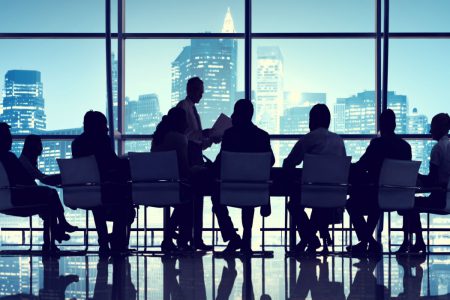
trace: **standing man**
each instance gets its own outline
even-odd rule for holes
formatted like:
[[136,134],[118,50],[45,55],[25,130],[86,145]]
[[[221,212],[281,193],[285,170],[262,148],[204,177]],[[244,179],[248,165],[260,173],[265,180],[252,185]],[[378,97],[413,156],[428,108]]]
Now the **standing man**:
[[[180,101],[176,106],[186,111],[187,125],[187,129],[186,134],[188,138],[188,156],[190,167],[202,167],[204,163],[202,151],[208,148],[212,145],[212,141],[218,143],[221,139],[212,139],[210,136],[211,129],[202,129],[201,121],[195,105],[199,103],[204,92],[204,88],[203,81],[198,77],[193,77],[188,80],[186,90],[187,95],[185,99]],[[203,221],[203,196],[201,191],[196,191],[196,195],[194,197],[194,235],[193,248],[201,250],[208,251],[212,250],[212,247],[204,244],[202,237]]]

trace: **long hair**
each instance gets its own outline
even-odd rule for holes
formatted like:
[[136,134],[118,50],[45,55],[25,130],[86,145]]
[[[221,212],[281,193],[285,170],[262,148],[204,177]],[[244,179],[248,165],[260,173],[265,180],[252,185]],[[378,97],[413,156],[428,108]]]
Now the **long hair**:
[[24,145],[22,151],[22,155],[24,155],[30,159],[32,163],[32,164],[36,165],[37,163],[37,159],[40,151],[42,151],[42,142],[40,136],[33,134],[29,135],[25,138]]
[[167,133],[174,131],[182,133],[186,130],[186,115],[184,110],[180,108],[174,107],[169,110],[168,114],[163,116],[161,121],[157,126],[153,136],[152,146],[158,145],[162,143]]

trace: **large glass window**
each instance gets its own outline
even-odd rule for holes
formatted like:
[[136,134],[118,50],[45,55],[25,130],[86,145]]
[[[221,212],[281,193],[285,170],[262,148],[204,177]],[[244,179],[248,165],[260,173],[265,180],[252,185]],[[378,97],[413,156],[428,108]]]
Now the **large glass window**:
[[227,33],[244,32],[244,1],[240,0],[216,1],[203,0],[183,1],[171,0],[159,1],[133,0],[131,1],[126,1],[126,26],[127,32],[142,33],[142,32],[161,33],[177,33],[181,32],[198,33],[202,32],[217,33]]
[[70,1],[48,0],[33,1],[25,0],[16,0],[12,1],[6,0],[0,0],[0,32],[7,33],[21,33],[40,32],[38,33],[59,32],[73,33],[82,32],[86,33],[97,32],[104,32],[105,24],[105,0],[82,0]]
[[[331,130],[343,135],[348,153],[356,162],[378,131],[377,116],[382,106],[382,77],[388,74],[387,105],[397,113],[397,133],[408,139],[412,147],[413,158],[422,161],[421,173],[428,172],[429,153],[433,144],[428,134],[431,118],[438,112],[448,112],[449,83],[450,24],[446,15],[450,4],[445,0],[406,0],[390,1],[389,30],[377,32],[377,22],[383,23],[384,15],[375,8],[385,0],[283,0],[279,1],[251,0],[251,11],[246,11],[246,2],[239,0],[152,1],[136,0],[112,0],[110,12],[105,11],[105,0],[55,1],[0,0],[0,86],[2,91],[0,121],[8,122],[16,140],[12,150],[19,155],[24,135],[32,133],[44,135],[44,150],[37,166],[47,174],[59,172],[55,159],[71,157],[71,139],[82,131],[83,114],[88,110],[99,110],[108,115],[107,88],[107,58],[111,58],[111,91],[117,154],[124,155],[130,151],[149,151],[154,130],[163,115],[185,95],[186,80],[192,76],[199,76],[205,81],[205,94],[198,108],[204,128],[209,127],[221,112],[230,114],[235,101],[249,94],[255,106],[254,123],[271,133],[277,168],[289,153],[296,141],[309,131],[309,111],[315,103],[327,103],[331,113]],[[388,67],[383,69],[382,45],[376,40],[389,39]],[[84,215],[69,211],[68,216],[71,222],[83,227]],[[104,22],[111,19],[112,43],[111,52],[105,52],[109,41]],[[214,159],[220,148],[219,144],[204,152],[209,158]],[[284,209],[282,201],[274,201],[273,212],[279,215]],[[205,225],[211,227],[211,210],[205,207]],[[272,217],[266,224],[276,227],[285,226]],[[251,20],[251,31],[246,32],[246,16]],[[151,226],[159,226],[161,220],[153,217]],[[139,227],[143,226],[143,212],[139,216]],[[150,213],[160,216],[159,210]]]

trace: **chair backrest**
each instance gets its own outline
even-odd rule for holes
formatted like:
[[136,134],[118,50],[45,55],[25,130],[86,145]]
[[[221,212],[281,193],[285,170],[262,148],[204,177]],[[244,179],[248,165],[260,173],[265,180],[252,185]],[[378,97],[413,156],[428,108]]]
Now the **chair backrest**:
[[223,151],[221,155],[220,196],[221,204],[236,207],[252,207],[266,205],[269,203],[269,194],[271,162],[271,153],[249,153],[231,152]]
[[345,206],[347,198],[348,180],[351,161],[351,157],[346,156],[326,155],[318,155],[306,154],[304,158],[303,165],[301,193],[301,202],[303,206],[314,208],[336,208]]
[[0,161],[0,211],[2,211],[10,209],[14,207],[12,203],[11,193],[9,180],[5,169],[3,165]]
[[57,159],[58,164],[60,169],[63,189],[63,198],[65,205],[72,208],[91,209],[102,205],[101,184],[99,171],[95,156],[92,155],[80,158],[70,159]]
[[378,201],[380,209],[385,210],[405,210],[412,209],[414,205],[417,177],[421,162],[419,161],[409,161],[401,160],[385,159],[380,172],[378,192]]
[[134,203],[138,205],[161,207],[176,205],[182,203],[182,198],[180,192],[179,172],[176,151],[161,151],[163,152],[139,153],[130,152],[129,154],[132,185],[132,198]]

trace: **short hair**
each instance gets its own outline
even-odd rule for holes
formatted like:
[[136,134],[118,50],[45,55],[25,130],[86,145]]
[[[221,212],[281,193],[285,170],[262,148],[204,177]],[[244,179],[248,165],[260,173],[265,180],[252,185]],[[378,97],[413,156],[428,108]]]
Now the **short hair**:
[[203,81],[198,77],[192,77],[187,81],[186,90],[188,94],[190,94],[196,90],[200,85],[203,85]]
[[331,115],[329,110],[327,106],[324,104],[319,103],[319,104],[314,105],[311,109],[309,115],[310,120],[310,124],[314,126],[311,127],[318,128],[320,127],[325,128],[329,128],[331,120]]
[[102,113],[98,111],[89,110],[84,116],[84,120],[83,123],[84,127],[84,131],[88,131],[89,132],[98,130],[102,125],[106,125],[107,121],[106,116]]
[[434,125],[438,127],[438,130],[440,130],[444,133],[447,133],[450,129],[450,116],[446,113],[439,113],[432,118],[432,124],[436,124]]
[[380,118],[380,131],[390,133],[395,131],[396,125],[396,117],[395,112],[391,109],[386,109],[381,113]]
[[253,117],[254,109],[253,105],[251,101],[247,99],[240,99],[235,103],[234,108],[234,114],[240,118],[241,119],[246,121],[250,121]]

